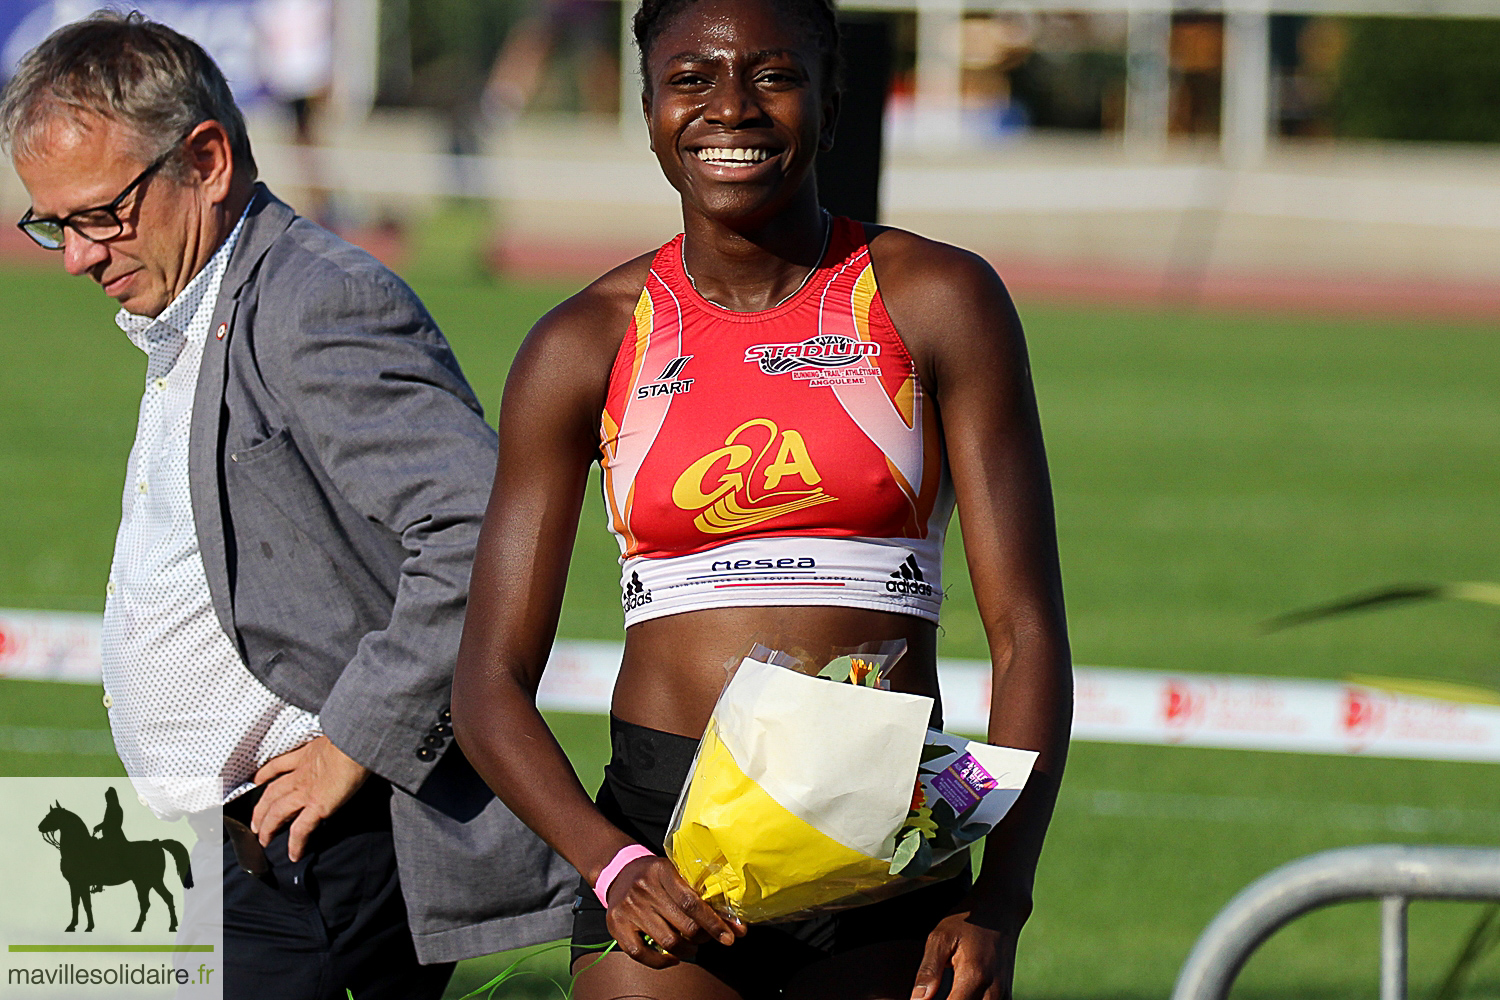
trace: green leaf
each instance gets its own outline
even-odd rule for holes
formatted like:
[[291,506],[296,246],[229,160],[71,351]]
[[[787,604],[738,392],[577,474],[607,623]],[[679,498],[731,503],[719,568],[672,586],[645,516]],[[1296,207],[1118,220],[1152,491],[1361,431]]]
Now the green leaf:
[[946,800],[940,797],[935,797],[931,804],[933,818],[938,824],[940,828],[946,827],[951,828],[957,825],[957,819],[951,806]]
[[824,677],[841,683],[848,681],[852,668],[852,660],[850,656],[842,656],[833,659],[821,670],[817,676]]
[[986,835],[991,828],[982,823],[966,824],[956,831],[956,838],[961,842],[972,842]]
[[902,854],[905,843],[898,846],[897,857],[892,860],[891,873],[904,877],[915,877],[925,874],[932,866],[933,852],[931,847],[926,839],[918,836],[915,850],[911,852],[911,857],[898,867],[897,860]]
[[919,846],[917,854],[910,869],[903,873],[909,876],[913,876],[925,874],[933,867],[933,850],[930,842],[924,839]]
[[917,856],[920,846],[925,842],[917,829],[910,829],[899,839],[890,864],[890,873],[899,875]]
[[955,751],[943,744],[934,744],[924,743],[921,751],[920,762],[925,763],[953,754]]

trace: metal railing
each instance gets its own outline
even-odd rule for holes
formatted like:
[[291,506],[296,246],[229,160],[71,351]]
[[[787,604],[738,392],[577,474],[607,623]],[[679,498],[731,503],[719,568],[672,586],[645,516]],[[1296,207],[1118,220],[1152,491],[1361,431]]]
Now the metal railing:
[[1407,903],[1413,899],[1472,901],[1500,901],[1500,850],[1420,846],[1367,846],[1332,850],[1305,857],[1274,870],[1238,893],[1203,932],[1182,968],[1173,992],[1173,1000],[1223,1000],[1250,955],[1278,929],[1308,911],[1336,903],[1368,899],[1381,900],[1381,1000],[1405,1000],[1407,991]]

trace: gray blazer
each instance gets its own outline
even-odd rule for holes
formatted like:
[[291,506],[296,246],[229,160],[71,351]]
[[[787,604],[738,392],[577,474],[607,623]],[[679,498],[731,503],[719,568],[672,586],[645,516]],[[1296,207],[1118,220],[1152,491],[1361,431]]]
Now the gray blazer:
[[201,365],[191,428],[190,475],[194,516],[215,612],[256,678],[289,703],[318,713],[333,744],[393,784],[392,821],[400,875],[418,955],[423,962],[449,961],[566,936],[577,874],[494,797],[451,741],[447,710],[475,543],[494,471],[497,441],[441,332],[412,291],[378,261],[295,213],[259,184],[228,265]]

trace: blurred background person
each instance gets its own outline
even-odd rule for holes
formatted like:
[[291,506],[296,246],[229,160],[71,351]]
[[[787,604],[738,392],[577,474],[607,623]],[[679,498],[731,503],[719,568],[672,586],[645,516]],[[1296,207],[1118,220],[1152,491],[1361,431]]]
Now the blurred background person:
[[292,126],[292,136],[301,177],[302,207],[306,215],[328,228],[336,228],[330,192],[323,177],[318,154],[319,130],[333,76],[334,40],[334,6],[332,0],[256,0],[254,15],[258,38],[256,52],[261,79],[271,99],[288,113]]
[[615,113],[619,105],[619,67],[616,28],[620,13],[619,4],[608,0],[541,0],[539,7],[512,27],[489,75],[485,93],[487,109],[501,122],[513,120],[528,108],[540,87],[549,61],[560,58],[567,64],[578,107],[583,114],[602,115]]

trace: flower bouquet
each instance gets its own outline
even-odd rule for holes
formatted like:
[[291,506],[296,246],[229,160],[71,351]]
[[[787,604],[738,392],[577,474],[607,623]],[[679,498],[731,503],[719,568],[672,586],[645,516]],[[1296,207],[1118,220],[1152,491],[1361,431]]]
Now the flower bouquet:
[[956,874],[968,865],[968,846],[989,832],[1015,802],[1033,766],[1036,753],[973,742],[928,728],[933,699],[889,690],[885,678],[905,647],[900,643],[853,651],[818,666],[817,659],[756,645],[736,666],[714,709],[666,835],[666,852],[686,881],[711,905],[748,923],[788,920],[872,902]]

